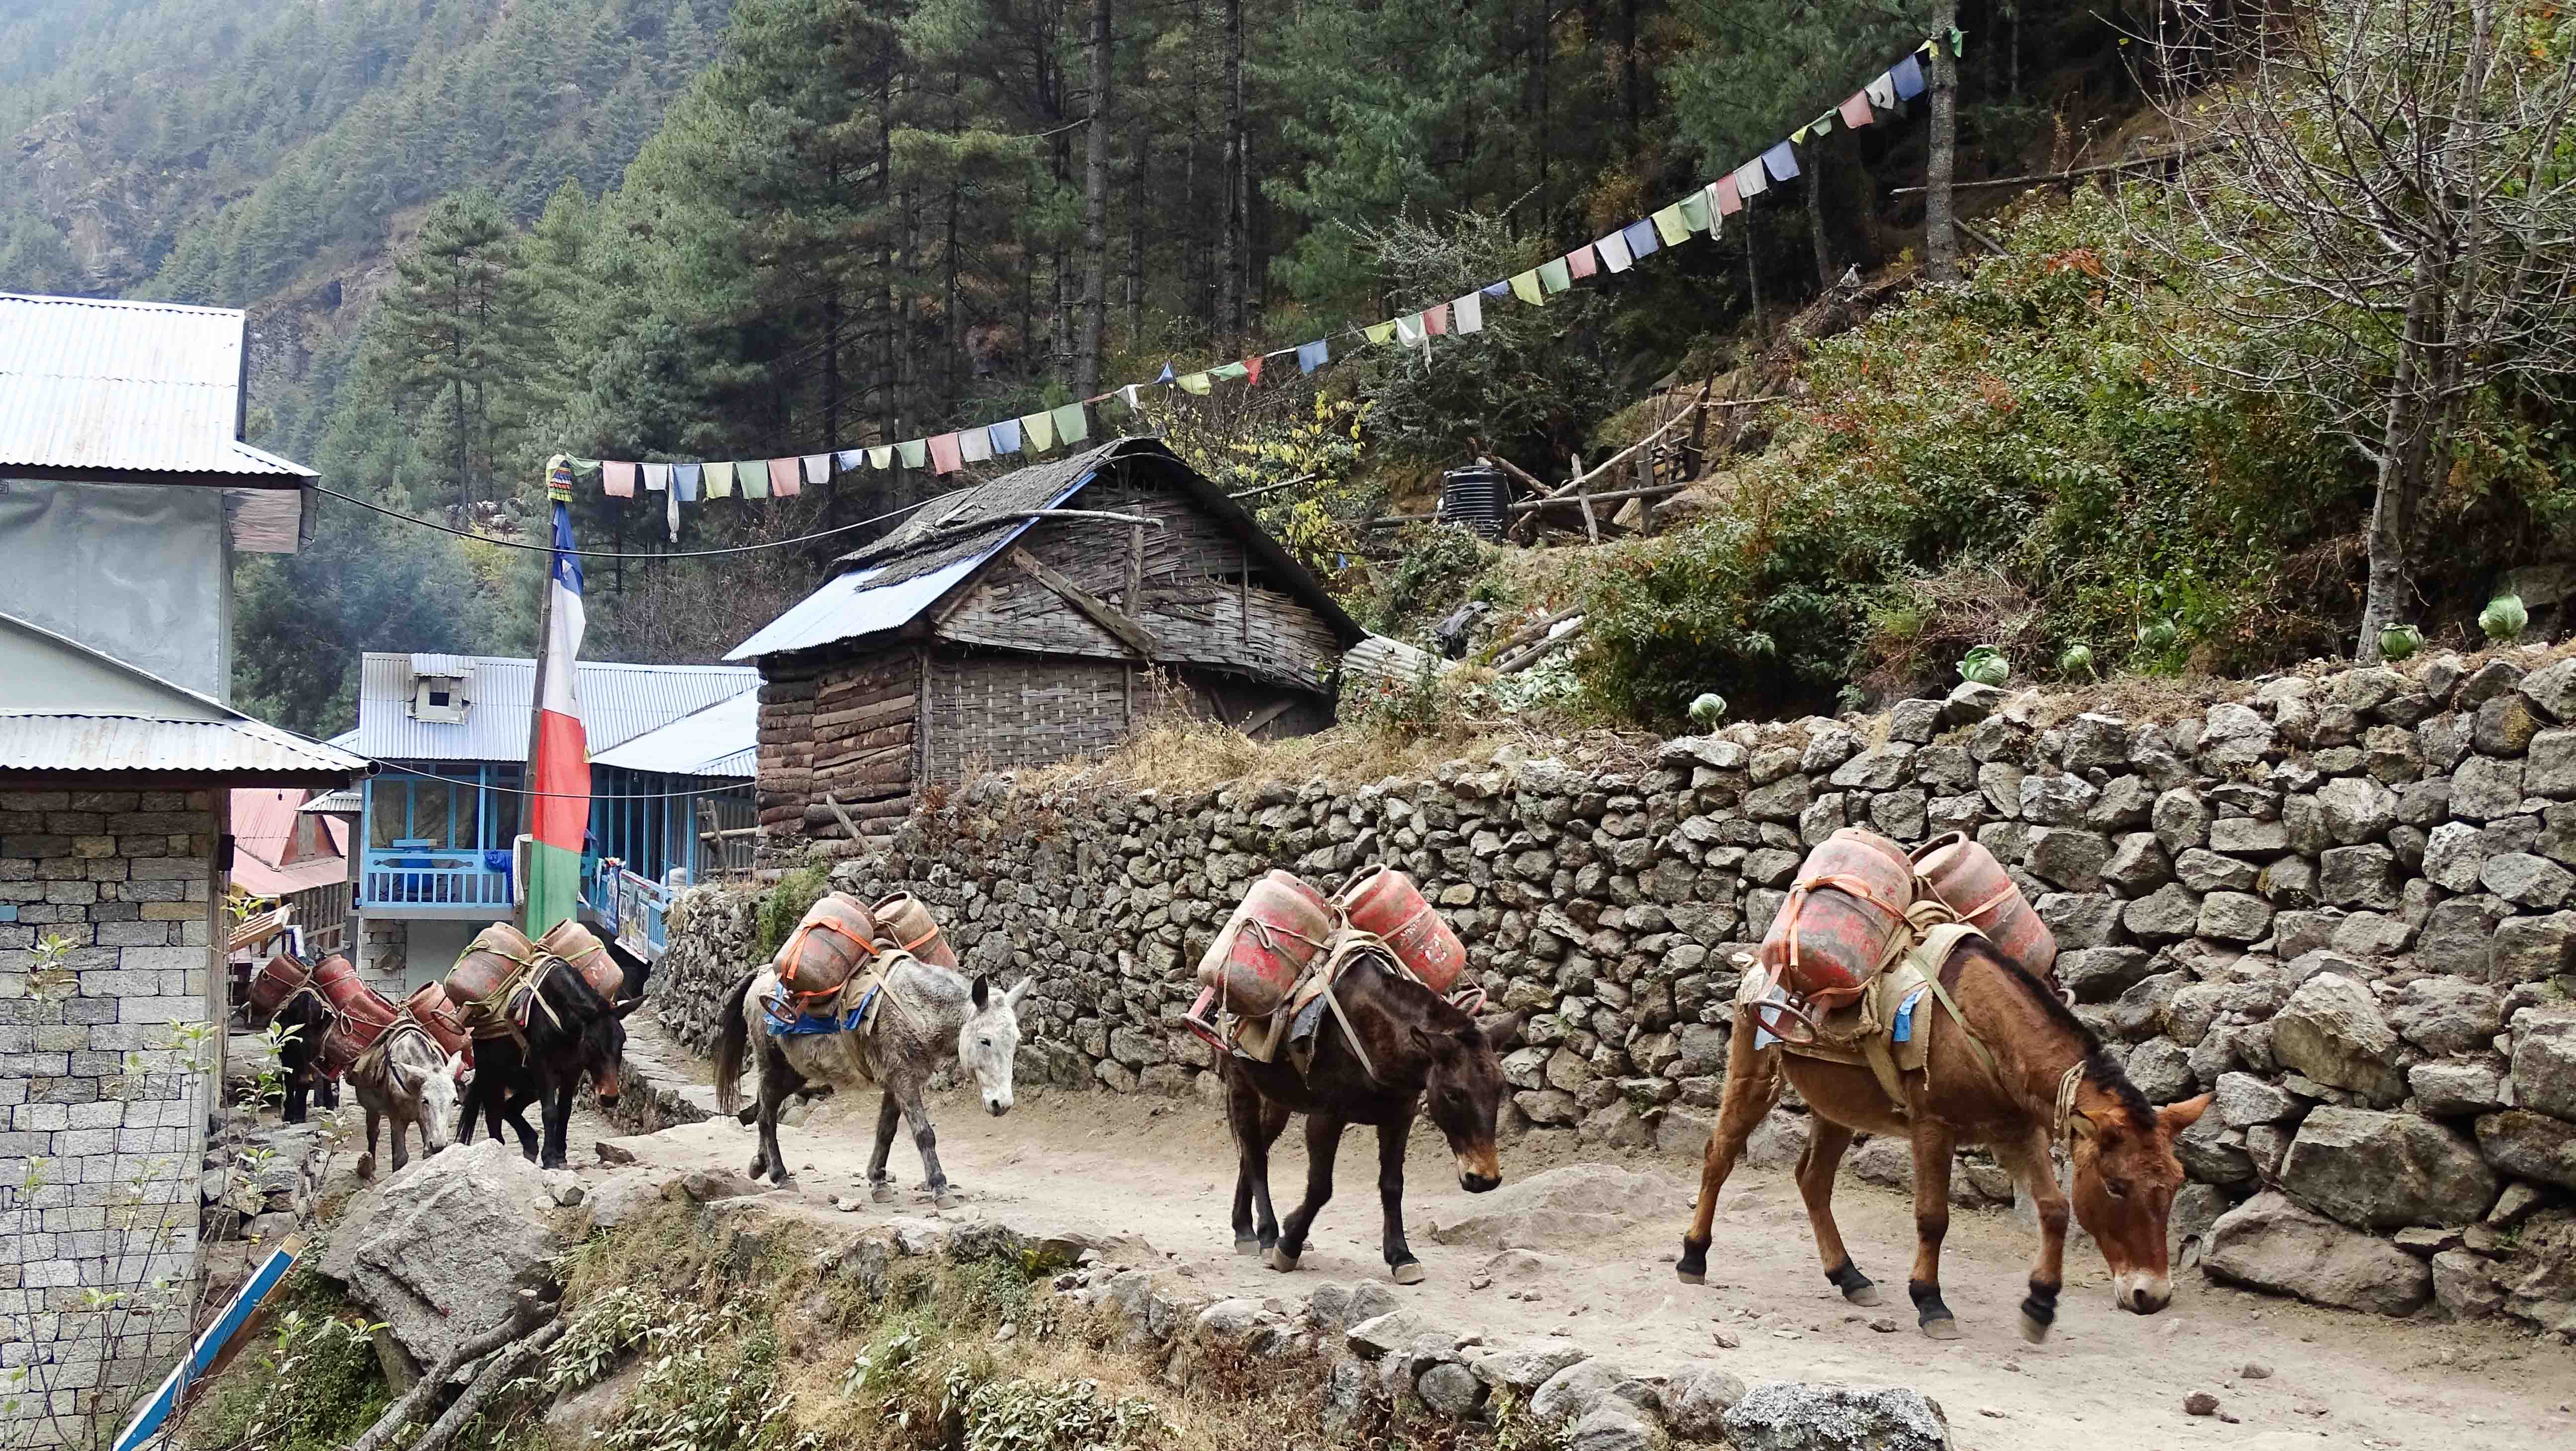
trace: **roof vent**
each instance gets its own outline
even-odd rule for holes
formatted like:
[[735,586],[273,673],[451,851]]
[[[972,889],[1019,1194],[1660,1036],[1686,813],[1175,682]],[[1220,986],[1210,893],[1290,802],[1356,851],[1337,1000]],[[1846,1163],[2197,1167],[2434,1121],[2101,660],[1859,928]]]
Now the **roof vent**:
[[449,654],[414,653],[411,657],[413,691],[408,712],[413,719],[426,723],[464,724],[471,704],[465,691],[472,672],[471,657]]

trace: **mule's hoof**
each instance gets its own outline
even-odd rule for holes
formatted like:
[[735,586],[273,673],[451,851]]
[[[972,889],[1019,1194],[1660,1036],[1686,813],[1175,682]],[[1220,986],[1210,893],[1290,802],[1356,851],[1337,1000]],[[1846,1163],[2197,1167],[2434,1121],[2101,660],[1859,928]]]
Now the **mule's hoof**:
[[2034,1345],[2044,1344],[2050,1332],[2050,1325],[2037,1319],[2024,1311],[2019,1318],[2020,1333],[2025,1341]]
[[356,1170],[359,1177],[369,1179],[373,1177],[376,1167],[376,1160],[372,1154],[362,1155],[358,1162]]
[[1418,1261],[1408,1261],[1391,1267],[1391,1276],[1394,1282],[1401,1285],[1411,1285],[1423,1282],[1426,1277],[1426,1272]]
[[895,1201],[897,1197],[895,1189],[891,1182],[878,1182],[871,1185],[869,1198],[876,1203],[890,1203]]
[[1262,1247],[1256,1236],[1241,1236],[1234,1239],[1234,1253],[1241,1256],[1254,1256],[1262,1253]]
[[1267,1262],[1269,1267],[1278,1272],[1294,1272],[1297,1268],[1301,1256],[1289,1253],[1282,1249],[1275,1247],[1268,1253]]
[[1943,1317],[1922,1321],[1921,1332],[1928,1338],[1940,1341],[1957,1340],[1962,1336],[1954,1317]]
[[1695,1285],[1704,1285],[1706,1281],[1706,1275],[1704,1271],[1694,1271],[1677,1265],[1675,1271],[1678,1279],[1683,1283]]
[[1873,1307],[1882,1304],[1882,1297],[1876,1283],[1865,1283],[1856,1288],[1844,1291],[1843,1296],[1847,1302],[1856,1306]]
[[961,1207],[963,1202],[962,1196],[952,1191],[942,1191],[934,1197],[933,1201],[935,1209],[944,1210],[951,1210]]

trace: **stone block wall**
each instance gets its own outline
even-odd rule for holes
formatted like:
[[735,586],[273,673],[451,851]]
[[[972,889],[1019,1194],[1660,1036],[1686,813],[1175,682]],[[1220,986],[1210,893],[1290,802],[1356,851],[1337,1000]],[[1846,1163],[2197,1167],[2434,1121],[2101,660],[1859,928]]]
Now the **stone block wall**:
[[[867,895],[909,887],[939,911],[969,968],[1037,979],[1022,1075],[1119,1091],[1204,1091],[1208,1051],[1180,1027],[1196,958],[1258,872],[1284,865],[1327,887],[1381,858],[1411,871],[1460,933],[1497,1009],[1523,1014],[1504,1066],[1516,1088],[1510,1126],[1612,1145],[1696,1149],[1715,1113],[1737,965],[1770,924],[1808,847],[1852,823],[1909,844],[1964,830],[1996,852],[2055,932],[2077,1009],[2155,1102],[2212,1090],[2217,1105],[2186,1138],[2177,1228],[2232,1279],[2326,1303],[2407,1313],[2508,1314],[2560,1334],[2576,1333],[2576,695],[2576,659],[2528,653],[2266,679],[2162,721],[1971,685],[1876,716],[1737,727],[1623,755],[1607,747],[1451,761],[1421,779],[1241,786],[1186,796],[1102,790],[1027,796],[990,777],[907,823],[887,851],[836,865],[835,885]],[[709,887],[688,894],[655,990],[676,1037],[702,1051],[713,1034],[715,993],[747,965],[754,898]],[[2009,1194],[2009,1184],[1970,1165],[1971,1192]]]
[[[215,856],[223,828],[224,793],[0,789],[0,1442],[36,1445],[85,1440],[88,1419],[122,1414],[137,1386],[164,1373],[186,1343],[198,1263],[200,1169],[212,1084],[220,1081],[220,1001]],[[37,944],[50,936],[71,944],[56,969],[39,971]]]

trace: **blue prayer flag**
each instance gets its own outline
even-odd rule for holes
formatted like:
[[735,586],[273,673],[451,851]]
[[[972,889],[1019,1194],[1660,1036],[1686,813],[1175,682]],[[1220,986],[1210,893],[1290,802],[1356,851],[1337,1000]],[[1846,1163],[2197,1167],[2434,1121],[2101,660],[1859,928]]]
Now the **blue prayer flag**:
[[1641,219],[1627,225],[1623,230],[1623,235],[1633,258],[1641,258],[1660,250],[1661,243],[1656,229],[1650,219]]
[[1763,154],[1761,161],[1773,180],[1782,181],[1798,177],[1801,173],[1790,142],[1784,140]]
[[989,425],[990,442],[996,455],[1018,453],[1022,447],[1022,426],[1016,417],[1000,421]]
[[1888,71],[1899,100],[1909,100],[1921,94],[1925,88],[1925,82],[1920,65],[1915,55],[1910,52]]
[[1154,382],[1158,384],[1169,384],[1175,381],[1176,375],[1173,367],[1168,361]]
[[1484,296],[1499,298],[1508,295],[1510,291],[1510,283],[1507,279],[1484,286],[1481,291]]
[[1330,359],[1328,340],[1319,339],[1301,345],[1296,352],[1302,373],[1310,374]]
[[699,498],[702,467],[701,463],[673,463],[671,479],[672,489],[677,502],[696,503]]

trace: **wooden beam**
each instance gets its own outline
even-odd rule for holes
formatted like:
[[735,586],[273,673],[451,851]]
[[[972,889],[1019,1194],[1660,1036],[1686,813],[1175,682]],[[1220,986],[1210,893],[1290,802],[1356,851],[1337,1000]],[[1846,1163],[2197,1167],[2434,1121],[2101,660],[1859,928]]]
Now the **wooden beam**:
[[833,793],[825,792],[822,799],[849,839],[856,840],[860,834],[857,827]]
[[1295,700],[1283,700],[1250,715],[1240,729],[1240,733],[1249,737],[1278,718],[1295,704]]
[[1015,544],[1007,554],[1014,565],[1066,600],[1144,659],[1150,661],[1156,657],[1158,646],[1152,634],[1128,615],[1076,586],[1077,585]]
[[1644,488],[1633,488],[1568,497],[1555,497],[1510,505],[1511,512],[1523,514],[1584,504],[1589,518],[1589,504],[1619,502],[1635,498],[1664,497],[1684,491],[1690,485],[1679,483],[1667,483]]

